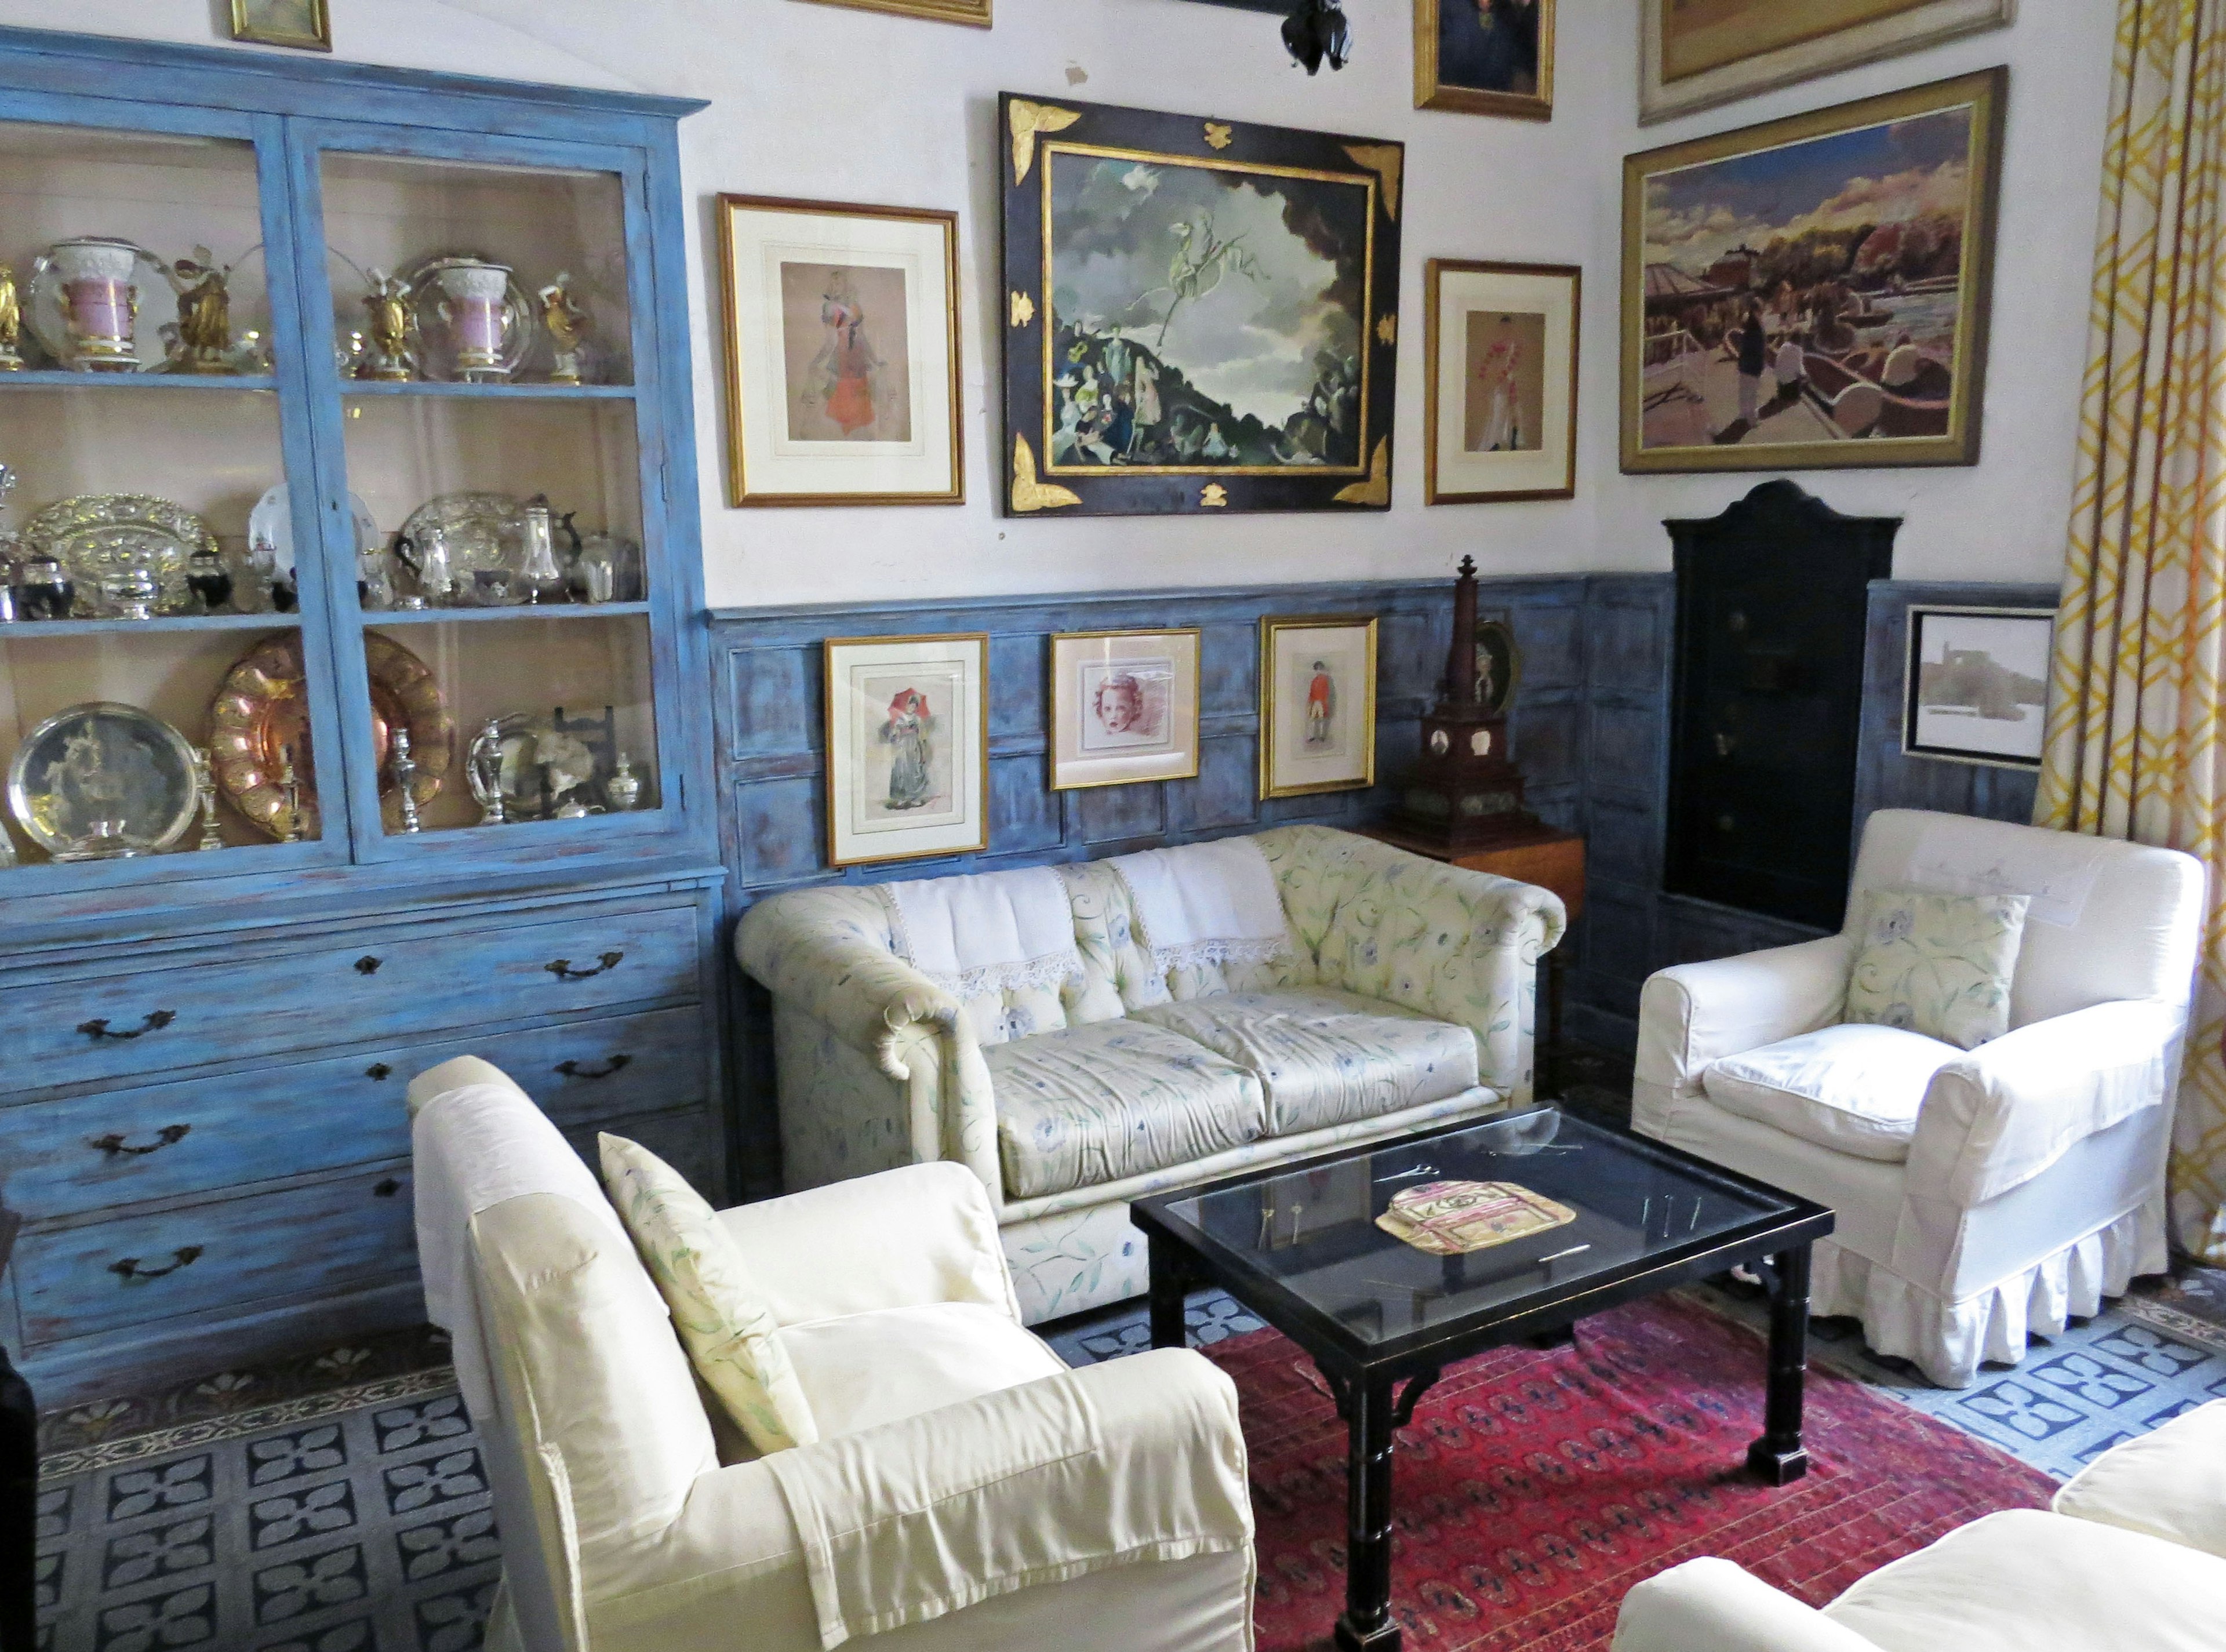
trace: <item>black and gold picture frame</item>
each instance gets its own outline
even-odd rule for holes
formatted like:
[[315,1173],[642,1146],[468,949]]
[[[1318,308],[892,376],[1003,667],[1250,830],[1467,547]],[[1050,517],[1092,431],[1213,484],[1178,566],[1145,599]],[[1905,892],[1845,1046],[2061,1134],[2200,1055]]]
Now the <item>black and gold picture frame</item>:
[[334,49],[327,0],[229,0],[230,37],[237,41],[327,52]]
[[1003,500],[1011,517],[1389,509],[1391,491],[1404,146],[1396,143],[1006,93],[1000,101],[999,155],[1003,180],[1005,386]]

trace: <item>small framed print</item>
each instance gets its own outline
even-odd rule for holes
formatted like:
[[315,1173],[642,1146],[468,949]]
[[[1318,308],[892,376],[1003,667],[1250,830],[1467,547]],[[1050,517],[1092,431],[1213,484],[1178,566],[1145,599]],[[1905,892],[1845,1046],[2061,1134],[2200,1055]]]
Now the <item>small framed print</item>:
[[1194,778],[1199,770],[1199,630],[1065,633],[1053,636],[1051,647],[1052,789],[1055,791]]
[[1372,617],[1318,616],[1264,619],[1262,623],[1261,797],[1274,797],[1368,787],[1375,781],[1377,621]]
[[1555,0],[1414,0],[1415,106],[1537,120],[1550,119],[1552,112]]
[[828,859],[834,867],[981,851],[988,846],[987,690],[988,638],[986,632],[901,638],[830,639],[824,644]]
[[2046,698],[2055,622],[2054,610],[1914,606],[1908,611],[1903,749],[1908,755],[1985,765],[2038,770],[2042,762]]
[[327,0],[230,0],[230,35],[234,41],[318,51],[330,52],[333,48]]
[[1581,271],[1574,267],[1433,259],[1426,268],[1426,502],[1430,505],[1567,499],[1574,494],[1578,352]]
[[730,504],[738,506],[960,504],[964,498],[956,213],[722,195],[718,200],[726,329]]

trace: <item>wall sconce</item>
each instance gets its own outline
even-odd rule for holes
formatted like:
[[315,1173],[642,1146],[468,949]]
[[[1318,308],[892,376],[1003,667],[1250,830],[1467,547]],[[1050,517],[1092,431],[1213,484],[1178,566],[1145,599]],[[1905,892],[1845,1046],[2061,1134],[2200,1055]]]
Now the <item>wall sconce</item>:
[[1295,63],[1306,68],[1310,76],[1317,73],[1325,60],[1333,71],[1342,69],[1351,54],[1351,32],[1339,0],[1199,0],[1199,3],[1284,15],[1282,30],[1282,40]]

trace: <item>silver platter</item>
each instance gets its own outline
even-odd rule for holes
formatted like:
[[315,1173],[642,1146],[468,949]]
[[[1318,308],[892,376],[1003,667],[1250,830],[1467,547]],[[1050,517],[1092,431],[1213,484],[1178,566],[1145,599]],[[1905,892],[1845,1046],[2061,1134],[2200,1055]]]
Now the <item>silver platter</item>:
[[7,774],[8,807],[28,836],[59,861],[114,858],[160,852],[183,836],[199,808],[194,749],[175,728],[137,708],[114,702],[87,702],[68,708],[39,723],[19,746]]
[[438,528],[447,543],[452,569],[461,580],[483,570],[515,569],[522,559],[525,511],[522,502],[509,495],[488,492],[460,492],[438,496],[418,507],[404,522],[400,532],[415,544],[422,546],[429,531]]
[[123,559],[126,545],[148,562],[160,588],[156,613],[192,613],[195,605],[187,580],[188,557],[196,550],[219,551],[219,543],[203,518],[175,503],[149,495],[101,494],[74,496],[42,508],[28,523],[22,537],[33,553],[54,555],[69,570],[86,601],[100,600],[100,579]]
[[[439,283],[440,271],[453,265],[497,263],[500,261],[474,254],[445,254],[430,257],[397,272],[397,278],[407,284],[420,378],[437,382],[456,382],[460,378],[446,326],[438,310],[446,295]],[[535,345],[540,331],[533,306],[512,274],[507,280],[500,356],[507,377],[514,378]]]

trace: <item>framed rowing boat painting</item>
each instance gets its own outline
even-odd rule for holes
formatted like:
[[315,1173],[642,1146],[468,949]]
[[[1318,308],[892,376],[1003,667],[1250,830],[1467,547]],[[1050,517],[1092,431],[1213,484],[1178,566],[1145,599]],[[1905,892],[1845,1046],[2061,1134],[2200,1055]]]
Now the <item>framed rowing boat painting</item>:
[[1391,490],[1403,147],[1400,143],[1081,103],[1039,101],[1007,93],[1000,102],[1000,161],[1003,178],[1005,386],[1004,498],[1008,515],[1106,515],[1389,509]]
[[2007,69],[1998,68],[1628,156],[1625,162],[1621,461],[1625,472],[1683,472],[1976,464],[1979,454]]

